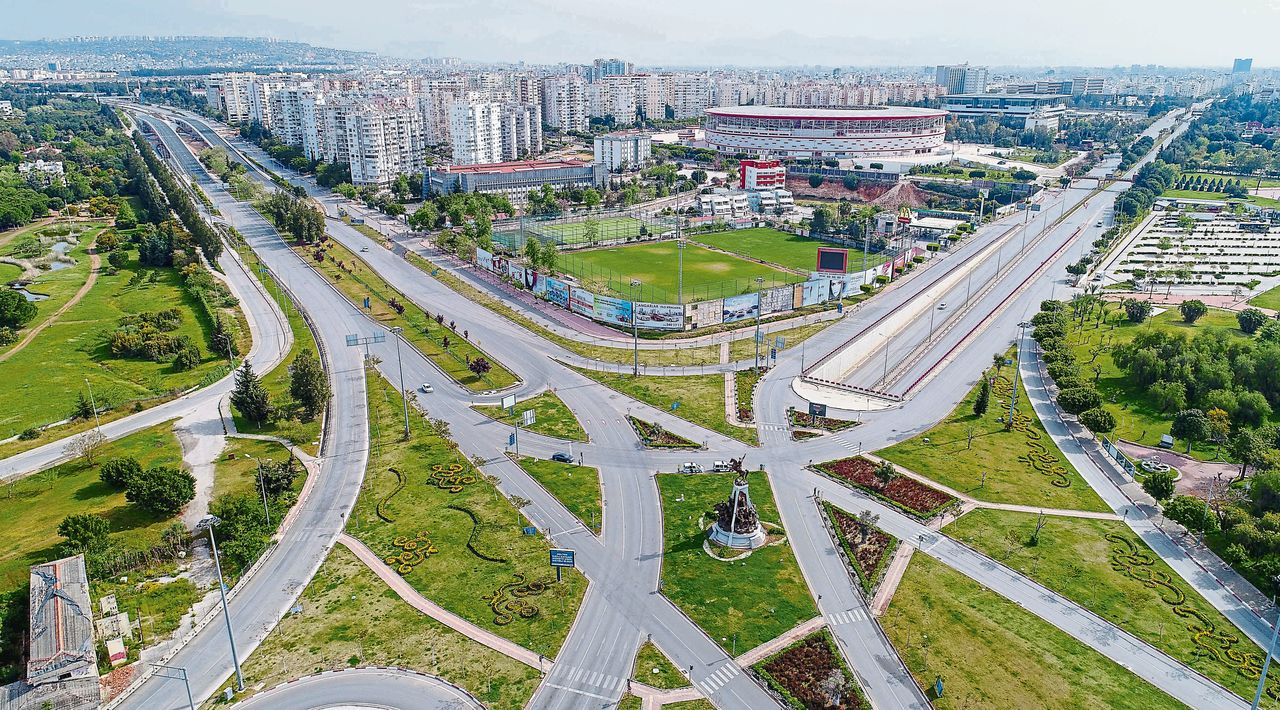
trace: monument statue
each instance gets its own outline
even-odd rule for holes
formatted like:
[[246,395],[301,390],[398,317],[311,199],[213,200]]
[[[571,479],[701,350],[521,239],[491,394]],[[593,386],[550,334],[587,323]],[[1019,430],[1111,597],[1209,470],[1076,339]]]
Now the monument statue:
[[710,537],[713,542],[733,548],[752,549],[763,545],[766,540],[766,534],[760,523],[757,511],[749,496],[747,476],[741,468],[742,458],[731,460],[731,467],[736,473],[731,493],[727,500],[715,505],[717,517],[710,529]]

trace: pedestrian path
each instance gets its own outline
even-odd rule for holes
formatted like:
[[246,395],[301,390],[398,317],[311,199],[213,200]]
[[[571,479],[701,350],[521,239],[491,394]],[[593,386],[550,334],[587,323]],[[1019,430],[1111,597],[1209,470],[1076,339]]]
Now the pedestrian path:
[[707,696],[713,695],[721,687],[737,676],[741,674],[741,670],[735,662],[728,662],[700,681],[695,682],[695,686]]

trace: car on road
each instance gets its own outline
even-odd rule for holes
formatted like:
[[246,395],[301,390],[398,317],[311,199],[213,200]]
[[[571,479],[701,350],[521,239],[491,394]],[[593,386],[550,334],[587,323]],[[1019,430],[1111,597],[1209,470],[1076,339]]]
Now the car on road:
[[429,394],[434,392],[433,386],[429,383],[424,383],[420,385],[419,390],[423,393]]
[[704,468],[700,464],[693,462],[684,462],[679,468],[679,473],[691,474],[692,473],[700,473],[704,472]]
[[570,454],[563,452],[556,452],[551,457],[552,461],[563,463],[574,463],[574,458]]
[[732,471],[732,467],[727,462],[723,461],[715,461],[712,466],[712,472],[728,472]]
[[369,251],[369,247],[367,246],[363,246],[359,249],[361,253],[365,253]]
[[1098,221],[1095,223],[1095,227],[1103,227],[1104,224],[1103,221]]
[[948,304],[945,301],[940,303],[937,307],[938,310],[946,310]]

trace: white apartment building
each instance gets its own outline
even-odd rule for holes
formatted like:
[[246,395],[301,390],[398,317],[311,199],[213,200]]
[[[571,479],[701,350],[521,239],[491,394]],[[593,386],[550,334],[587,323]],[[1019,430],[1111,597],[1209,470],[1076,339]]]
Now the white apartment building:
[[287,84],[282,80],[274,80],[266,78],[260,78],[252,81],[250,96],[250,105],[251,119],[268,129],[272,129],[274,113],[271,104],[271,98],[274,93],[283,89]]
[[638,86],[643,86],[643,82],[630,75],[608,75],[588,85],[587,90],[589,116],[597,118],[612,117],[617,125],[629,125],[634,123],[637,111]]
[[544,78],[542,84],[542,103],[545,123],[556,129],[586,131],[589,125],[586,84],[581,76],[574,74]]
[[604,165],[610,172],[618,172],[628,168],[634,169],[651,159],[651,140],[650,135],[634,131],[596,136],[594,140],[594,161]]
[[[315,131],[314,107],[319,94],[313,84],[303,83],[280,88],[271,92],[268,105],[270,123],[263,122],[272,132],[275,137],[290,145],[305,146],[308,130]],[[303,114],[309,111],[312,117],[309,127]],[[309,153],[309,157],[316,158],[314,154]]]
[[713,82],[709,77],[699,76],[674,76],[671,81],[670,103],[676,119],[694,118],[702,116],[705,110],[712,105]]
[[498,104],[487,102],[459,102],[453,104],[450,110],[450,134],[452,146],[453,165],[465,165],[494,163],[501,161],[502,149],[501,112]]
[[422,172],[425,168],[425,148],[421,117],[416,109],[401,104],[386,103],[379,105],[365,105],[350,111],[345,118],[346,135],[352,183],[357,186],[369,185],[386,188],[400,175]]
[[222,114],[229,124],[247,123],[252,117],[251,97],[254,75],[249,73],[211,74],[205,81],[205,93],[207,102]]
[[543,149],[542,114],[541,107],[536,103],[527,104],[509,103],[500,106],[501,161],[523,160],[538,155]]

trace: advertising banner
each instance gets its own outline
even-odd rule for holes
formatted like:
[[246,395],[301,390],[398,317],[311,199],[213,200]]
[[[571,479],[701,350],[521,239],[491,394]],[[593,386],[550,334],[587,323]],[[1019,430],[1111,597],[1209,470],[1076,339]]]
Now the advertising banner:
[[569,307],[573,312],[590,317],[594,317],[594,301],[595,297],[593,293],[584,289],[577,287],[572,287],[570,291]]
[[506,275],[517,284],[523,285],[525,276],[525,267],[522,265],[508,261]]
[[761,315],[791,310],[793,306],[794,290],[792,286],[786,286],[767,290],[760,292],[760,303]]
[[636,323],[639,328],[667,330],[682,330],[684,323],[684,307],[677,304],[659,304],[638,302],[634,304]]
[[620,299],[596,295],[594,299],[594,318],[599,321],[622,325],[631,325],[632,319],[632,302]]
[[501,256],[494,255],[492,258],[492,263],[491,270],[497,274],[504,275],[507,273],[507,260]]
[[816,279],[807,281],[800,285],[802,292],[802,298],[799,302],[801,306],[807,306],[820,304],[825,302],[829,295],[829,288],[828,279]]
[[722,318],[722,323],[730,323],[756,317],[759,311],[759,299],[757,293],[750,293],[723,299]]
[[475,260],[477,265],[481,268],[491,271],[493,270],[493,254],[477,246],[475,254]]
[[525,268],[523,278],[525,287],[532,291],[535,295],[544,296],[546,292],[546,279],[531,268]]
[[696,303],[688,305],[691,323],[694,328],[717,325],[723,322],[723,299],[715,299],[715,300]]
[[844,279],[828,279],[829,288],[827,300],[839,300],[844,298],[849,295],[848,290],[850,282]]
[[570,286],[565,282],[550,277],[543,279],[545,283],[544,289],[547,300],[566,309],[570,308]]

